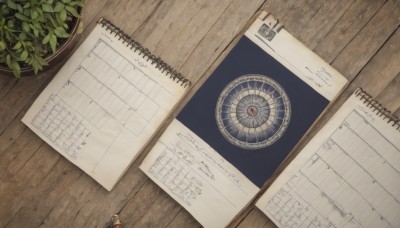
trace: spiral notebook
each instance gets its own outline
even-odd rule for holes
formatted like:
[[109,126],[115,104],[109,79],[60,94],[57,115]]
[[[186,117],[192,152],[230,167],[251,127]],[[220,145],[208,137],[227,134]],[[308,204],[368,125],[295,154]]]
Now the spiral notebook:
[[140,167],[146,174],[197,219],[204,227],[224,227],[246,206],[271,176],[279,165],[306,133],[328,105],[337,95],[348,81],[327,63],[289,34],[275,18],[263,11],[236,44],[223,61],[201,87],[167,128]]
[[23,118],[23,122],[53,148],[93,178],[105,188],[110,191],[139,153],[149,141],[185,93],[190,82],[160,59],[155,56],[106,19],[101,19],[92,32],[66,63],[40,95]]
[[256,204],[278,227],[400,227],[400,130],[399,118],[392,114],[363,90],[358,88],[321,130],[316,135],[284,170]]

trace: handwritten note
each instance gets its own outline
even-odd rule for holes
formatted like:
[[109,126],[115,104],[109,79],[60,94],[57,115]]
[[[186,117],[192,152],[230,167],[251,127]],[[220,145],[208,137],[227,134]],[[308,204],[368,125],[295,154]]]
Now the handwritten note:
[[400,134],[389,124],[374,113],[353,95],[326,125],[283,172],[257,204],[278,226],[289,227],[400,227],[400,199]]
[[146,158],[140,167],[147,175],[184,207],[204,226],[219,227],[226,226],[231,220],[255,195],[259,189],[234,167],[202,140],[176,119],[169,126],[155,146]]
[[109,190],[113,187],[129,165],[155,132],[184,93],[184,89],[148,62],[141,56],[122,43],[119,39],[98,25],[35,102],[23,119],[28,126],[54,148]]
[[278,21],[272,18],[264,11],[246,32],[245,36],[255,43],[266,52],[273,57],[316,91],[330,101],[334,98],[347,82],[347,79],[345,78],[331,66],[305,46],[283,28],[277,31],[277,28],[283,26]]

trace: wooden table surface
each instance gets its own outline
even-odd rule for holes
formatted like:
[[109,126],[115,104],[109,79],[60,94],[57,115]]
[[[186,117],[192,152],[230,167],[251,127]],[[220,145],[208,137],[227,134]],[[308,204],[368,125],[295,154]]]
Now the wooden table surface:
[[[88,0],[82,16],[85,28],[79,42],[83,40],[93,28],[100,17],[107,18],[195,83],[190,95],[195,92],[232,47],[243,29],[257,11],[266,10],[282,21],[287,30],[344,75],[350,82],[347,88],[327,110],[300,145],[304,145],[341,105],[357,87],[361,86],[390,110],[398,115],[400,111],[400,0],[215,0]],[[45,143],[20,121],[32,103],[53,77],[62,64],[54,69],[33,77],[25,77],[18,81],[13,78],[0,75],[0,227],[104,227],[112,214],[118,213],[125,227],[200,227],[199,223],[177,203],[143,174],[138,167],[154,143],[154,139],[128,170],[121,180],[111,192],[107,191]],[[248,227],[276,227],[254,205],[254,201],[233,220],[231,226]]]

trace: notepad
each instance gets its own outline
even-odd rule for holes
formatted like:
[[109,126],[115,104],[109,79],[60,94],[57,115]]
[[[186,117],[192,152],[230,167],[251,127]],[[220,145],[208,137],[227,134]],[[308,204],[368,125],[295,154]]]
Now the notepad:
[[363,90],[357,89],[328,122],[284,170],[256,204],[278,227],[400,227],[400,222],[400,127],[398,118],[394,116]]
[[105,19],[101,19],[95,28],[40,95],[25,115],[22,120],[27,126],[57,151],[92,177],[106,189],[111,190],[132,162],[156,132],[186,91],[190,82],[161,60],[153,55],[136,41],[132,40],[118,28]]
[[223,61],[195,94],[165,131],[140,167],[150,178],[188,211],[205,227],[222,227],[227,225],[252,199],[328,105],[339,93],[347,81],[344,77],[288,33],[276,19],[263,11]]

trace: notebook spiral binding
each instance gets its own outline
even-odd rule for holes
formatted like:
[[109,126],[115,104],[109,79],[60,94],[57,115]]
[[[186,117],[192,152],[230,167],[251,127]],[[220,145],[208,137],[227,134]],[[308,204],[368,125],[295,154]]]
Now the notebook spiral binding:
[[101,18],[98,23],[104,28],[112,34],[116,37],[118,37],[118,40],[122,40],[123,45],[124,44],[132,50],[140,55],[143,55],[143,58],[159,69],[173,80],[185,87],[191,85],[191,82],[165,62],[151,53],[148,49],[143,47],[140,43],[132,39],[124,32],[119,28],[113,24],[108,20],[104,18]]
[[355,92],[354,92],[357,98],[358,97],[365,103],[371,108],[372,108],[374,112],[377,111],[376,115],[377,114],[385,120],[387,119],[387,123],[389,123],[398,130],[400,130],[400,121],[399,117],[398,117],[392,113],[376,100],[369,94],[364,90],[361,88],[357,88]]

